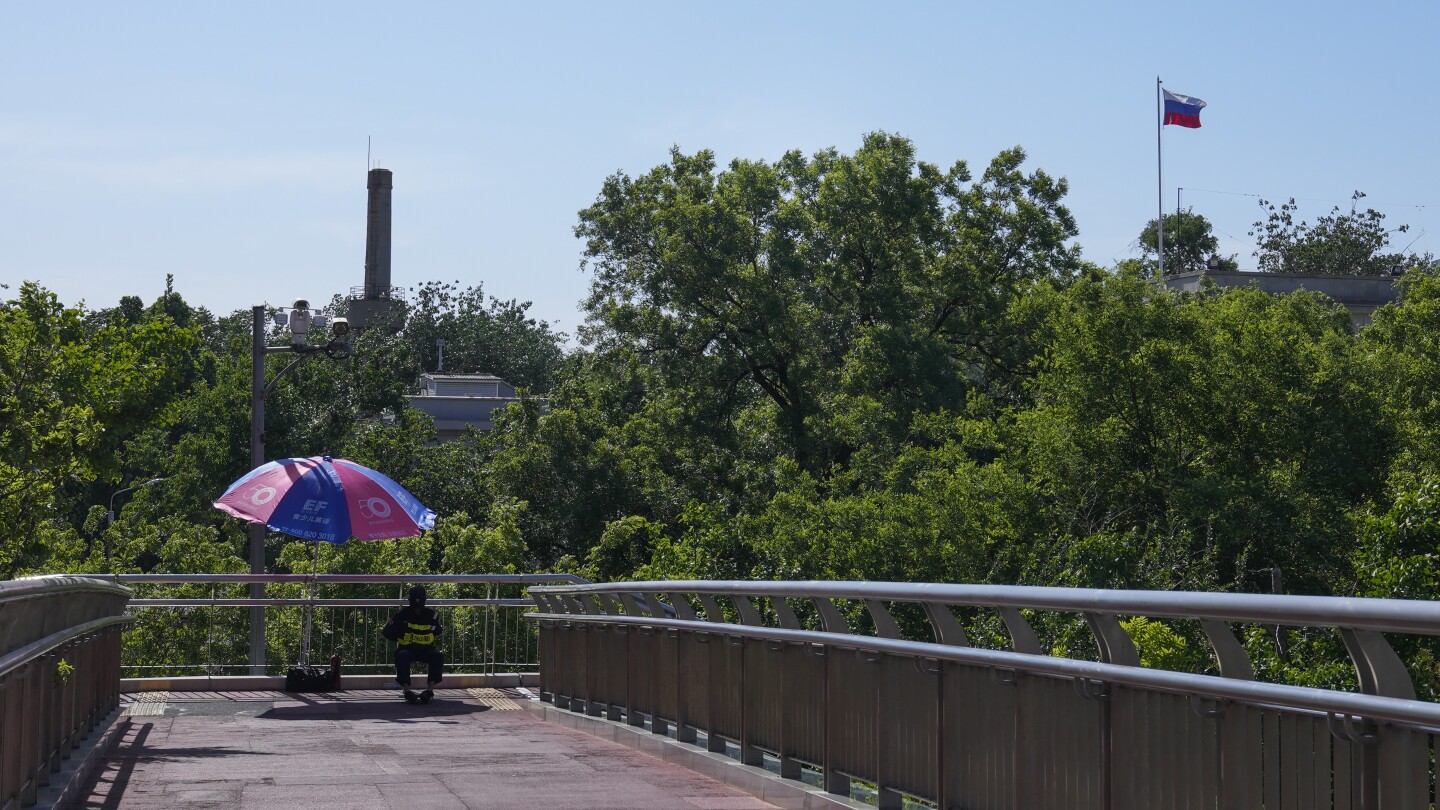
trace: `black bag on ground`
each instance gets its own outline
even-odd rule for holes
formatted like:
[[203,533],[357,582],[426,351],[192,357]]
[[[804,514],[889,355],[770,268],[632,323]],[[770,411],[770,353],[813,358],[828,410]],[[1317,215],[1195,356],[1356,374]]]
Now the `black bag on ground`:
[[329,669],[313,665],[298,665],[288,668],[286,675],[285,691],[292,692],[311,692],[328,691],[333,688],[332,679],[332,674]]

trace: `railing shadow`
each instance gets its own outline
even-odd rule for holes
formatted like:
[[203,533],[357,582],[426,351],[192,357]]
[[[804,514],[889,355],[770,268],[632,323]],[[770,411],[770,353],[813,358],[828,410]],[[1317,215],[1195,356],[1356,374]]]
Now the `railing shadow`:
[[394,702],[311,702],[296,706],[277,706],[255,716],[261,719],[282,720],[374,720],[401,723],[411,723],[431,721],[437,717],[459,717],[489,711],[491,707],[457,700],[436,698],[430,704],[414,705],[405,703],[397,696]]
[[153,726],[149,723],[133,723],[130,718],[123,718],[119,721],[125,728],[118,729],[102,754],[103,760],[95,767],[78,794],[87,799],[66,806],[79,810],[114,810],[120,807],[137,762],[141,757],[131,753],[145,750],[145,742]]

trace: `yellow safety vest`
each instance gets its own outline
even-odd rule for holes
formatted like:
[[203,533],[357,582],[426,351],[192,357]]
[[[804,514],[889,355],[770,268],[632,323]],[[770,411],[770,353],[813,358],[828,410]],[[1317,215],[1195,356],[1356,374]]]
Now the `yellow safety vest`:
[[404,625],[404,630],[397,643],[401,645],[430,645],[434,643],[434,634],[431,625],[427,623],[423,624],[406,621]]

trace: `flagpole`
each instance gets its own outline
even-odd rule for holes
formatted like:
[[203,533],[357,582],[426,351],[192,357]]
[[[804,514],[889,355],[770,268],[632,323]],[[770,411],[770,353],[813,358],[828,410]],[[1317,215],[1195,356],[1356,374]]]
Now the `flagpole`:
[[1158,274],[1160,283],[1163,287],[1164,275],[1164,265],[1163,250],[1164,246],[1163,229],[1163,152],[1162,137],[1163,105],[1161,91],[1161,79],[1157,76],[1157,218],[1157,256],[1159,265]]

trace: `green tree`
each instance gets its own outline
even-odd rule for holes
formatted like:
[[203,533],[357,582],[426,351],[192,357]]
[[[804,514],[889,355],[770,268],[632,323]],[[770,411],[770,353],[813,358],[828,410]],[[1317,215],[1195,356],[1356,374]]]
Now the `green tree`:
[[28,281],[20,286],[18,297],[0,305],[0,563],[8,574],[45,563],[57,533],[73,532],[86,513],[85,497],[97,481],[112,484],[123,479],[123,462],[118,452],[126,438],[144,429],[185,386],[194,369],[197,329],[180,327],[168,318],[143,319],[138,323],[87,329],[84,311],[63,306],[53,294]]
[[1372,323],[1360,334],[1360,346],[1371,355],[1376,368],[1375,385],[1383,401],[1380,416],[1395,427],[1399,435],[1399,451],[1394,458],[1392,475],[1395,486],[1405,490],[1413,489],[1422,478],[1440,478],[1440,403],[1434,394],[1440,387],[1440,299],[1440,276],[1413,272],[1401,280],[1402,295],[1398,303],[1382,307],[1374,313]]
[[[564,356],[565,334],[554,330],[549,323],[529,316],[530,303],[486,298],[480,285],[461,287],[459,282],[430,281],[421,284],[401,303],[403,327],[393,336],[381,330],[365,330],[366,348],[362,351],[358,343],[354,358],[364,358],[380,349],[391,375],[408,391],[414,391],[420,374],[436,370],[440,362],[438,340],[444,339],[444,369],[451,373],[493,373],[515,386],[543,394],[553,386]],[[336,314],[345,315],[347,300],[337,296],[330,307]]]
[[962,402],[971,380],[1000,386],[1019,364],[1012,355],[1015,336],[994,329],[1010,299],[1034,279],[1068,280],[1079,267],[1077,251],[1064,243],[1076,230],[1061,201],[1067,185],[1039,171],[1024,175],[1019,148],[1001,154],[975,183],[963,161],[946,170],[916,160],[910,141],[878,132],[868,136],[854,156],[827,150],[808,158],[794,151],[775,163],[737,160],[717,174],[710,151],[687,156],[673,149],[670,162],[634,179],[620,173],[607,180],[595,204],[581,212],[577,234],[587,240],[586,258],[594,276],[583,337],[603,352],[623,349],[654,368],[662,389],[684,392],[690,432],[706,433],[705,425],[732,424],[742,412],[765,414],[773,444],[807,471],[818,473],[846,460],[856,445],[845,423],[860,420],[862,430],[902,435],[913,414]]
[[1304,221],[1296,222],[1297,204],[1293,198],[1279,205],[1263,199],[1258,201],[1267,218],[1255,222],[1250,233],[1257,241],[1256,255],[1260,270],[1270,272],[1346,275],[1387,275],[1396,268],[1407,269],[1417,264],[1431,265],[1428,259],[1383,250],[1390,245],[1390,234],[1408,232],[1408,224],[1389,230],[1384,225],[1385,215],[1370,207],[1361,212],[1358,207],[1365,194],[1356,190],[1352,195],[1350,211],[1344,212],[1336,205],[1328,215],[1318,217],[1313,224]]
[[1017,438],[1029,476],[1040,485],[1058,549],[1038,558],[1042,581],[1109,587],[1249,588],[1252,570],[1278,564],[1298,591],[1326,592],[1347,578],[1346,539],[1353,536],[1350,512],[1381,492],[1394,437],[1387,423],[1374,417],[1380,405],[1373,387],[1374,367],[1359,349],[1342,309],[1306,292],[1276,297],[1249,288],[1192,295],[1160,291],[1134,276],[1083,281],[1059,295],[1040,375],[1033,381],[1037,407],[1017,414]]
[[[1214,236],[1211,223],[1202,215],[1194,213],[1192,208],[1163,215],[1165,259],[1164,264],[1167,274],[1191,272],[1207,269],[1208,262],[1213,256],[1220,263],[1217,269],[1230,270],[1238,269],[1233,257],[1217,257],[1218,239]],[[1146,277],[1150,277],[1158,266],[1156,261],[1158,244],[1158,219],[1151,219],[1141,233],[1138,240],[1142,253]]]

